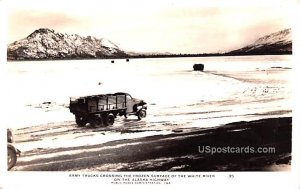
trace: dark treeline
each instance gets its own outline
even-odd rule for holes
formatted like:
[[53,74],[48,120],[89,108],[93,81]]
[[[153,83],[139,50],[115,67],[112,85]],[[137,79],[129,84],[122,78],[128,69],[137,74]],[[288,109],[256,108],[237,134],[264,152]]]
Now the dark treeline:
[[140,58],[162,58],[183,57],[206,57],[227,56],[241,56],[262,55],[290,55],[293,53],[290,51],[279,51],[281,52],[275,51],[261,51],[245,52],[235,51],[237,52],[219,53],[214,53],[194,54],[163,54],[143,55],[144,54],[136,55],[129,55],[109,56],[88,57],[68,57],[54,58],[34,59],[22,59],[16,60],[8,58],[8,61],[38,61],[57,60],[74,60],[103,59],[119,59]]

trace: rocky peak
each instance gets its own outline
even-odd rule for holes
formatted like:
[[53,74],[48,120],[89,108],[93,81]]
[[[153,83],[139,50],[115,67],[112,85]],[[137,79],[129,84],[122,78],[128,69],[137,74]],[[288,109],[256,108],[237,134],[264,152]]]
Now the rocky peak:
[[33,38],[38,35],[49,34],[50,33],[54,33],[54,30],[46,28],[41,28],[36,30],[27,37],[29,37]]
[[59,59],[70,58],[74,59],[87,58],[100,58],[121,57],[125,57],[128,55],[123,51],[116,45],[110,41],[105,39],[99,39],[91,36],[83,37],[76,34],[65,34],[57,32],[51,29],[45,28],[41,28],[36,30],[24,39],[20,40],[8,45],[7,54],[9,60],[24,60],[47,59]]

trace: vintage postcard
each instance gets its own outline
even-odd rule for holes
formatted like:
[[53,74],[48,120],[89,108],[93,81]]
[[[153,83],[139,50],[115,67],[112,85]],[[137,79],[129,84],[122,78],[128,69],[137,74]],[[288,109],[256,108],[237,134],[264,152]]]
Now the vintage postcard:
[[[289,188],[296,187],[296,182],[288,181],[295,173],[292,168],[294,153],[292,149],[292,129],[294,125],[293,76],[295,69],[295,49],[293,19],[296,2],[276,1],[215,1],[205,2],[172,0],[154,1],[120,1],[88,0],[84,1],[29,0],[25,1],[0,1],[6,16],[7,31],[5,35],[5,73],[3,77],[5,82],[5,121],[1,127],[2,134],[7,133],[7,151],[7,164],[3,171],[3,189],[23,187],[40,188],[37,179],[51,188],[68,182],[72,188],[98,188],[102,186],[115,187],[159,187],[192,185],[210,188],[220,187],[226,183],[235,187],[251,188],[256,187]],[[265,182],[272,180],[272,184]]]

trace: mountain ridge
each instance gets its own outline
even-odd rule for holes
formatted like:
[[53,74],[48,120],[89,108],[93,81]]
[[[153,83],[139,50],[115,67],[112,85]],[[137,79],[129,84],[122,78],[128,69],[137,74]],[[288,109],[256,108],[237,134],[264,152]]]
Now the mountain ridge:
[[259,55],[269,55],[292,54],[292,37],[290,28],[286,29],[263,36],[254,41],[250,44],[238,49],[224,53],[186,54],[174,54],[167,52],[162,53],[154,52],[137,52],[129,51],[127,52],[121,49],[115,44],[109,40],[104,38],[98,38],[90,36],[85,37],[75,34],[63,34],[47,28],[41,28],[36,30],[25,38],[14,42],[8,45],[7,50],[7,60],[41,60],[64,59],[79,59],[102,58],[152,58],[175,57],[180,57],[225,56]]
[[281,30],[259,38],[252,43],[248,45],[238,49],[231,51],[225,54],[238,55],[257,55],[278,54],[292,54],[292,35],[291,28]]
[[45,28],[41,28],[36,30],[25,38],[14,42],[8,45],[7,52],[7,60],[32,60],[55,59],[63,59],[94,58],[101,58],[116,57],[127,56],[127,53],[119,48],[118,46],[109,40],[102,38],[99,39],[91,36],[83,37],[76,34],[65,34],[57,32],[51,29]]

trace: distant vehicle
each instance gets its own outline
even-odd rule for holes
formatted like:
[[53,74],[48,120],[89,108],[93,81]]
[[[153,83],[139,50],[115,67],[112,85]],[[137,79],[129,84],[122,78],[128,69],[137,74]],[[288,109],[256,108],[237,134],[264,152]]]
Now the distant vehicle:
[[13,167],[14,167],[17,162],[17,155],[20,155],[21,152],[16,148],[14,147],[12,143],[13,143],[13,135],[11,129],[7,129],[7,143],[8,141],[7,146],[7,162],[8,170],[9,170]]
[[194,64],[193,67],[194,71],[203,71],[204,69],[204,64]]
[[70,107],[69,105],[70,112],[74,114],[77,125],[80,127],[86,126],[87,123],[94,127],[105,126],[113,125],[116,117],[121,116],[136,115],[139,120],[146,117],[147,103],[142,100],[137,99],[132,97],[129,93],[116,93],[114,94],[102,94],[89,96],[79,97],[71,97],[70,100]]

